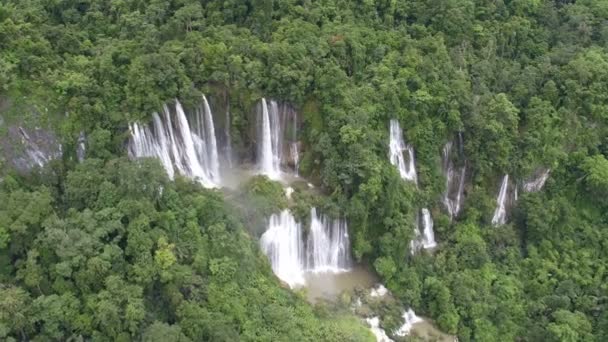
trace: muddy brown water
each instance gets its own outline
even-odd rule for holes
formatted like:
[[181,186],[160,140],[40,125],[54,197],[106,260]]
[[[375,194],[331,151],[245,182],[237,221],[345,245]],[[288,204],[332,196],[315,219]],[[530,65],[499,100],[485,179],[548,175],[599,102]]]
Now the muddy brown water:
[[[379,283],[379,278],[365,266],[361,265],[357,265],[349,271],[340,273],[323,272],[315,273],[309,273],[305,275],[306,283],[305,288],[308,301],[314,304],[322,300],[335,301],[343,291],[347,291],[352,293],[355,288],[359,288],[370,289]],[[423,341],[450,342],[456,341],[454,337],[441,331],[433,324],[431,320],[421,317],[423,320],[413,325],[409,336],[414,336],[419,338]]]
[[334,300],[344,291],[352,292],[356,287],[371,288],[378,282],[378,278],[371,272],[363,266],[358,265],[352,268],[350,271],[338,273],[327,272],[309,273],[305,274],[307,299],[312,303],[315,303],[322,299],[329,300]]

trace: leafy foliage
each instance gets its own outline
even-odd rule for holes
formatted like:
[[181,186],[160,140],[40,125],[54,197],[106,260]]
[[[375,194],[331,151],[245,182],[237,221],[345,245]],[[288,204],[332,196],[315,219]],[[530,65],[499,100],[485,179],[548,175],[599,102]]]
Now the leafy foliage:
[[370,335],[359,321],[346,319],[323,319],[300,297],[281,287],[273,276],[267,262],[233,213],[235,209],[223,201],[219,193],[202,189],[200,185],[183,180],[171,183],[156,160],[143,160],[135,163],[120,159],[113,159],[105,163],[96,159],[89,159],[67,174],[64,194],[53,198],[46,187],[29,182],[27,189],[10,178],[3,182],[0,192],[3,226],[9,227],[6,252],[13,265],[0,273],[0,333],[3,339],[20,339],[64,340],[78,338],[102,340],[187,341],[282,340],[324,340],[343,341],[345,336],[352,340],[366,340]]
[[[259,234],[261,217],[287,204],[277,185],[258,178],[241,192],[248,200],[238,203],[240,216],[229,214],[217,193],[205,192],[180,179],[170,184],[158,169],[147,164],[129,164],[115,158],[123,155],[127,123],[144,119],[173,97],[191,106],[202,92],[230,103],[232,140],[238,155],[248,160],[253,146],[251,105],[263,95],[292,103],[303,115],[301,173],[317,181],[336,207],[348,217],[354,256],[371,263],[395,296],[464,341],[516,340],[521,341],[603,341],[608,339],[606,292],[608,197],[608,13],[606,1],[454,1],[228,1],[88,0],[70,1],[10,0],[0,3],[0,94],[10,99],[16,108],[34,108],[53,123],[69,146],[81,130],[87,131],[91,160],[75,168],[66,160],[67,175],[25,185],[5,176],[0,194],[0,252],[1,280],[0,337],[58,339],[81,335],[93,339],[130,339],[252,340],[357,339],[342,329],[349,321],[320,322],[310,309],[270,280],[271,275],[238,221],[250,223],[249,231]],[[442,212],[440,196],[446,188],[439,158],[443,144],[462,132],[467,172],[465,211],[452,223]],[[512,209],[510,224],[496,229],[488,225],[495,203],[498,178],[506,173],[519,184],[540,168],[552,169],[544,191],[522,195]],[[387,160],[388,120],[399,119],[407,142],[415,147],[419,185],[403,182]],[[433,255],[408,255],[415,218],[421,205],[432,210],[440,247]],[[306,205],[297,205],[298,216],[306,213]]]

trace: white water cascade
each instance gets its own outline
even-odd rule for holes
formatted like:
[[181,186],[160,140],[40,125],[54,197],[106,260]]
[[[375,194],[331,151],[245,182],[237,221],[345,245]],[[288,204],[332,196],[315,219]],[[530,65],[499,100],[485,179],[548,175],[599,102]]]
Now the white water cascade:
[[497,199],[497,205],[491,222],[495,225],[502,225],[506,223],[507,212],[506,208],[507,204],[507,195],[508,191],[509,175],[505,174],[502,181],[499,193]]
[[228,103],[227,105],[225,117],[224,131],[225,139],[224,158],[229,168],[233,168],[233,163],[232,144],[230,131],[231,127],[230,104]]
[[298,176],[299,174],[299,150],[297,142],[292,142],[290,145],[290,151],[291,157],[294,163],[294,167],[295,175]]
[[[412,181],[417,184],[417,177],[415,165],[414,152],[413,148],[410,146],[405,144],[403,139],[402,132],[398,121],[394,119],[390,119],[390,126],[389,155],[391,164],[395,165],[398,168],[401,178],[407,180]],[[404,156],[404,152],[408,153],[407,162]]]
[[[214,125],[212,113],[206,97],[203,94],[203,107],[197,109],[196,117],[198,126],[196,132],[193,136],[199,145],[198,148],[199,155],[203,155],[204,165],[208,165],[208,169],[211,175],[212,180],[217,184],[220,180],[218,151]],[[204,120],[200,120],[202,116]]]
[[285,103],[278,103],[273,100],[267,100],[262,97],[258,113],[258,147],[257,158],[258,170],[263,174],[274,180],[281,180],[284,173],[283,167],[293,168],[294,175],[298,175],[300,152],[300,148],[298,140],[298,124],[297,111],[291,106]]
[[523,190],[526,192],[535,192],[540,191],[543,187],[550,174],[551,169],[541,169],[535,173],[536,175],[527,180],[523,185]]
[[293,122],[291,136],[291,141],[289,145],[290,152],[290,156],[293,163],[294,171],[297,177],[299,173],[299,149],[297,135],[298,129],[298,125],[297,112],[293,111]]
[[346,221],[338,219],[331,220],[324,216],[317,215],[316,208],[311,208],[311,223],[307,246],[307,269],[314,272],[340,272],[349,269],[351,266],[350,247],[348,231]]
[[415,234],[413,239],[410,242],[410,252],[413,256],[414,255],[419,251],[422,249],[421,236],[418,225],[418,221],[417,219],[414,231]]
[[261,143],[259,146],[259,157],[258,159],[260,171],[271,179],[279,180],[281,176],[280,164],[281,158],[281,141],[282,135],[278,107],[276,101],[270,101],[270,106],[264,97],[262,99],[261,124],[259,136],[261,139]]
[[[424,319],[416,315],[414,311],[410,308],[402,312],[403,323],[397,330],[393,331],[392,335],[400,337],[409,335],[415,324],[426,321]],[[375,336],[377,341],[389,342],[393,341],[387,334],[385,330],[380,327],[380,320],[378,316],[366,318],[366,321],[370,327],[370,329]],[[388,289],[381,284],[378,284],[370,290],[370,296],[374,301],[383,300],[384,297],[388,296],[392,297]],[[361,302],[359,298],[358,300],[359,304]]]
[[273,214],[270,218],[268,228],[260,240],[261,248],[270,260],[274,273],[292,287],[302,286],[306,284],[305,275],[309,272],[326,272],[337,273],[349,270],[351,266],[350,246],[346,222],[338,219],[331,220],[322,215],[318,215],[315,208],[311,208],[311,223],[307,239],[304,236],[302,227],[288,210],[282,211],[279,215]]
[[422,214],[422,222],[423,226],[422,243],[422,247],[426,249],[433,248],[437,246],[435,239],[433,228],[433,221],[430,212],[426,207],[421,210]]
[[402,317],[404,319],[404,323],[403,324],[394,334],[402,337],[408,335],[412,329],[414,324],[418,323],[423,321],[423,319],[417,316],[414,311],[410,308],[409,309],[403,312]]
[[[437,245],[434,234],[433,227],[434,224],[429,210],[426,208],[421,209],[421,215],[417,215],[414,233],[416,233],[414,237],[410,242],[410,251],[413,256],[415,254],[422,249],[434,249]],[[422,223],[422,233],[420,230],[420,226]]]
[[376,317],[367,318],[366,321],[370,327],[370,329],[373,334],[376,338],[376,342],[393,342],[393,340],[389,338],[385,331],[380,326],[380,320],[378,316],[374,316]]
[[85,158],[86,154],[86,137],[83,131],[81,131],[78,138],[77,143],[76,154],[78,162],[83,162]]
[[[442,200],[449,214],[451,219],[457,216],[462,207],[465,177],[466,177],[466,163],[457,170],[451,158],[452,142],[447,142],[443,149],[443,171],[446,178],[446,189],[443,195],[443,199]],[[461,146],[458,151],[462,151]],[[462,145],[461,141],[458,145]]]
[[292,121],[293,121],[291,138],[292,140],[290,144],[291,158],[293,162],[293,166],[294,170],[296,176],[299,176],[300,154],[300,148],[298,138],[298,130],[299,132],[298,126],[299,122],[298,120],[297,111],[293,110]]
[[158,113],[153,113],[153,122],[147,126],[136,123],[130,124],[131,138],[129,145],[129,154],[131,158],[148,157],[156,157],[160,160],[170,178],[174,178],[175,170],[183,175],[198,181],[206,187],[216,187],[220,181],[218,154],[212,115],[207,99],[203,96],[202,107],[195,110],[192,122],[189,121],[181,104],[176,100],[174,113],[172,113],[167,105],[163,106],[162,118]]
[[270,260],[273,271],[279,278],[287,283],[292,287],[300,286],[305,284],[304,271],[305,273],[305,247],[302,241],[302,230],[300,225],[288,210],[283,210],[279,215],[275,214],[271,215],[268,228],[262,236],[260,240],[261,248]]

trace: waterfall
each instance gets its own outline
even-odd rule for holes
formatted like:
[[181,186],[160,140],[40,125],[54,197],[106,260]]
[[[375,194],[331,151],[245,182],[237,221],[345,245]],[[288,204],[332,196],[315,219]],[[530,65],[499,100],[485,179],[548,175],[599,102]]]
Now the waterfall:
[[526,192],[535,192],[540,191],[543,187],[550,174],[551,169],[541,169],[536,172],[536,176],[534,176],[527,180],[523,185],[523,190]]
[[[398,168],[401,178],[417,183],[417,178],[415,166],[414,152],[412,147],[404,143],[400,126],[397,120],[393,119],[390,122],[390,129],[389,152],[390,162]],[[407,164],[404,156],[404,151],[407,151],[408,155]]]
[[380,322],[379,317],[375,316],[376,317],[368,318],[367,317],[366,322],[370,325],[370,329],[376,338],[376,342],[393,342],[393,340],[388,337],[386,333],[380,326]]
[[433,248],[437,246],[435,239],[433,228],[433,221],[430,212],[427,208],[423,208],[422,211],[423,235],[422,233],[422,247],[426,249]]
[[[204,143],[198,154],[203,156],[209,171],[212,181],[217,184],[220,180],[218,151],[214,125],[212,113],[206,97],[203,94],[203,108],[199,108],[196,112],[198,125],[197,135]],[[203,116],[204,120],[200,117]]]
[[[403,325],[399,329],[394,332],[394,335],[401,337],[409,335],[412,329],[414,324],[425,321],[416,315],[414,311],[411,308],[403,312],[402,317],[404,321]],[[379,317],[375,316],[376,317],[367,318],[366,321],[369,325],[372,332],[376,338],[376,342],[393,342],[386,333],[387,332],[380,327],[380,322]]]
[[311,208],[311,222],[310,231],[308,239],[308,270],[316,272],[337,272],[348,269],[351,265],[349,237],[346,222],[338,219],[331,221],[326,217],[317,215],[316,208]]
[[[443,202],[452,220],[461,211],[465,177],[466,175],[466,162],[457,172],[451,158],[452,142],[447,142],[443,148],[443,171],[446,178],[446,189],[443,195]],[[459,142],[462,136],[459,133]],[[458,145],[462,145],[461,141]],[[461,151],[461,147],[459,147],[459,151]]]
[[322,215],[318,215],[316,209],[312,207],[311,212],[310,228],[306,240],[304,237],[301,224],[297,222],[291,213],[287,210],[282,211],[279,215],[273,214],[270,218],[268,228],[260,240],[262,250],[268,257],[274,272],[279,278],[293,287],[305,285],[305,275],[309,272],[331,272],[336,273],[349,270],[351,266],[350,246],[346,222],[338,219],[332,220]]
[[507,173],[503,178],[500,189],[499,194],[497,198],[497,205],[491,222],[495,225],[501,225],[506,223],[506,206],[509,178]]
[[84,159],[86,154],[86,137],[83,131],[81,131],[78,138],[77,143],[76,153],[77,159],[81,163]]
[[262,98],[262,103],[261,124],[259,136],[261,137],[261,143],[259,149],[259,157],[258,159],[260,171],[272,179],[280,179],[281,175],[280,167],[281,155],[281,141],[282,136],[278,107],[276,101],[270,101],[270,107],[265,98]]
[[402,337],[408,335],[413,327],[414,324],[418,323],[423,321],[423,319],[417,316],[411,308],[403,312],[402,317],[404,320],[404,324],[396,331],[395,331],[394,335],[400,336]]
[[417,214],[416,217],[414,228],[414,237],[410,242],[410,252],[413,256],[415,254],[423,248],[422,239],[422,235],[421,235],[419,226],[420,218],[419,214]]
[[380,284],[379,283],[376,287],[372,288],[372,289],[370,292],[370,296],[373,297],[383,297],[388,294],[388,290],[384,285]]
[[293,167],[294,173],[297,177],[298,173],[300,154],[298,140],[298,122],[297,113],[290,105],[283,103],[279,104],[275,101],[262,98],[258,113],[258,143],[257,162],[259,171],[274,180],[281,180],[284,173],[282,167]]
[[421,241],[421,234],[419,230],[418,224],[416,224],[414,231],[415,234],[413,239],[410,242],[410,253],[413,255],[423,248]]
[[[416,216],[416,220],[414,232],[414,238],[410,242],[410,251],[412,255],[416,254],[419,250],[424,249],[430,249],[434,248],[438,245],[435,240],[433,228],[433,221],[430,212],[426,207],[421,210],[421,215],[419,214]],[[422,223],[422,233],[420,230],[420,226]]]
[[301,226],[288,210],[284,210],[278,215],[274,214],[270,217],[268,229],[262,236],[260,240],[261,248],[270,260],[274,273],[281,279],[293,287],[305,284],[304,274],[305,270],[305,247],[303,243]]
[[[183,175],[196,180],[207,187],[216,187],[220,181],[218,154],[212,114],[206,99],[203,95],[202,107],[195,110],[192,126],[180,102],[176,100],[175,113],[172,113],[167,105],[163,106],[162,118],[158,113],[152,113],[153,121],[148,125],[142,125],[135,123],[130,125],[131,138],[128,146],[130,158],[149,157],[156,157],[160,160],[169,177],[173,180],[176,170]],[[175,123],[171,118],[175,117]]]
[[232,148],[230,131],[231,127],[230,110],[230,103],[227,104],[225,119],[224,131],[225,139],[225,159],[228,166],[228,167],[232,168],[233,167],[232,160],[233,156],[232,155]]
[[290,153],[293,164],[295,175],[298,176],[299,172],[299,155],[298,138],[297,134],[298,130],[298,125],[297,112],[294,111],[292,121],[293,121],[292,132],[290,147]]
[[295,175],[298,176],[299,174],[299,156],[298,143],[295,141],[290,144],[290,152],[292,160],[293,160],[294,166]]
[[460,156],[464,156],[464,147],[463,136],[461,131],[459,131],[458,134],[458,147]]

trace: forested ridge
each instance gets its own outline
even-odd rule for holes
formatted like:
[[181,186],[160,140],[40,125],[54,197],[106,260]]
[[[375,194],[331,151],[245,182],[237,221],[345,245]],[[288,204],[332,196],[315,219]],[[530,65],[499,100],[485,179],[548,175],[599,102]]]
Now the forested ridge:
[[[291,103],[303,115],[301,175],[319,186],[333,209],[348,218],[353,256],[371,265],[398,300],[435,321],[439,328],[463,341],[608,341],[608,0],[553,1],[533,0],[362,1],[28,0],[0,1],[0,134],[11,124],[43,126],[56,132],[63,145],[64,157],[29,175],[16,174],[0,160],[0,340],[287,341],[357,341],[371,338],[362,324],[341,306],[309,305],[302,296],[282,287],[260,252],[254,220],[217,190],[209,190],[180,177],[171,182],[156,160],[128,161],[125,143],[131,122],[146,122],[166,103],[178,99],[187,107],[197,106],[204,92],[216,108],[230,107],[233,144],[239,159],[250,161],[254,142],[252,109],[263,96]],[[462,152],[453,162],[467,167],[464,208],[452,221],[440,200],[447,184],[441,168],[442,146],[462,135]],[[520,193],[505,225],[494,226],[491,221],[502,176],[506,174],[521,184],[543,168],[551,173],[542,191]],[[405,140],[415,148],[418,183],[404,182],[388,159],[388,121],[399,120]],[[432,209],[439,246],[433,253],[410,254],[415,217],[422,206]],[[262,178],[243,190],[262,215],[286,206],[280,192]],[[74,153],[80,132],[87,133],[87,158],[79,164]]]

